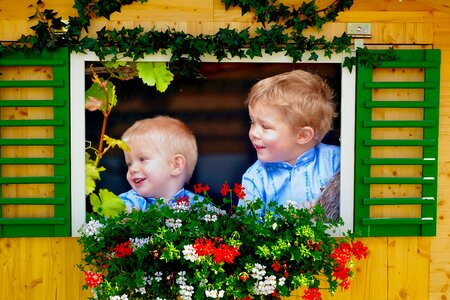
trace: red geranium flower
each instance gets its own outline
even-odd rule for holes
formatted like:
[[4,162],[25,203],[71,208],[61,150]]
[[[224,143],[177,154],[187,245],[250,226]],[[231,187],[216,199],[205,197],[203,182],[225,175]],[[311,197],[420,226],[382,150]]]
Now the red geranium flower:
[[352,282],[350,278],[347,278],[347,279],[343,281],[340,283],[339,284],[344,290],[348,290],[350,288],[351,282]]
[[94,273],[91,271],[87,271],[83,273],[85,274],[85,280],[88,287],[93,288],[97,287],[99,284],[103,282],[103,274],[101,273]]
[[203,239],[204,238],[197,238],[193,246],[197,254],[197,255],[202,256],[209,255],[213,254],[214,250],[214,244],[211,240],[207,238]]
[[123,258],[128,256],[132,254],[133,252],[133,250],[130,245],[132,241],[128,241],[120,244],[118,244],[114,247],[114,251],[115,257],[119,258]]
[[275,260],[273,264],[272,265],[273,270],[276,272],[277,272],[279,271],[281,267],[278,262],[278,260]]
[[239,199],[244,199],[246,195],[244,191],[246,189],[241,185],[243,184],[235,183],[234,186],[233,190],[236,195],[238,198]]
[[352,251],[351,246],[347,243],[341,243],[338,248],[334,249],[331,255],[339,265],[345,266],[350,260],[351,259]]
[[246,281],[250,278],[249,277],[247,273],[243,273],[243,274],[239,276],[241,277],[239,277],[241,281],[245,282]]
[[188,205],[189,203],[189,196],[179,196],[178,198],[177,196],[176,202],[177,204],[182,205]]
[[318,288],[310,288],[304,291],[304,296],[303,294],[302,299],[307,300],[321,300],[321,293],[320,293]]
[[224,244],[220,244],[219,247],[215,248],[214,251],[214,259],[212,260],[218,264],[222,262],[229,263],[234,263],[234,261],[235,257],[240,255],[240,253],[237,248]]
[[363,258],[367,258],[368,255],[367,250],[368,252],[368,247],[364,245],[361,241],[357,241],[354,243],[352,243],[352,252],[356,259],[359,260]]
[[210,189],[208,185],[209,184],[205,184],[204,186],[200,183],[194,185],[194,193],[199,194],[205,192],[205,193],[209,191]]
[[225,197],[229,192],[230,190],[229,186],[227,182],[225,182],[224,184],[223,182],[220,192],[220,194]]

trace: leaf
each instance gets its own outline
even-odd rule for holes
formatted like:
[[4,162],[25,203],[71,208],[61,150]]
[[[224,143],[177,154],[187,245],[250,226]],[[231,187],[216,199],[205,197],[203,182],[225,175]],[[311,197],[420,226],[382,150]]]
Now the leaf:
[[105,104],[108,98],[108,112],[117,104],[117,100],[115,91],[115,87],[113,83],[109,81],[106,81],[99,77],[99,82],[94,82],[91,86],[85,93],[85,98],[86,108],[91,107],[92,103],[94,102],[98,103],[96,105],[104,114],[107,108]]
[[121,140],[112,138],[106,135],[104,135],[104,140],[106,144],[113,148],[116,146],[117,146],[124,151],[125,151],[129,152],[130,150],[129,146],[124,142]]
[[91,159],[90,158],[88,153],[86,153],[85,156],[85,171],[86,181],[85,194],[88,195],[92,193],[95,190],[96,186],[96,180],[100,180],[100,172],[104,171],[106,169],[102,167],[95,167],[95,162]]
[[127,62],[125,61],[114,61],[116,62],[108,61],[102,61],[102,63],[106,68],[111,69],[116,69],[120,67],[121,66],[126,66],[127,64]]
[[106,189],[100,189],[98,197],[96,194],[91,194],[90,199],[91,204],[93,208],[93,211],[104,217],[109,218],[113,218],[118,216],[125,211],[126,207],[124,201],[116,195],[110,191]]
[[138,75],[142,80],[146,84],[150,86],[156,86],[157,91],[163,92],[167,89],[171,81],[173,80],[174,76],[167,68],[166,63],[162,62],[145,62],[141,63],[137,63],[136,66],[138,71]]

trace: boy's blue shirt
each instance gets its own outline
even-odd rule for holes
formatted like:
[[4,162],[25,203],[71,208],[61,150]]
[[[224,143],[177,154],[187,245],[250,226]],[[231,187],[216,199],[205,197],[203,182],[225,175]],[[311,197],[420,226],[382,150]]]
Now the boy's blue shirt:
[[[125,202],[127,212],[131,212],[133,209],[142,211],[146,211],[150,205],[155,205],[157,200],[156,198],[149,198],[143,197],[137,194],[135,190],[132,189],[119,195],[119,197]],[[179,191],[178,191],[170,201],[172,204],[178,199],[182,197],[189,197],[189,203],[192,204],[194,203],[194,196],[197,196],[199,201],[202,197],[191,192],[183,188]]]
[[[334,174],[340,170],[340,146],[328,145],[321,143],[299,156],[294,166],[286,162],[265,163],[258,160],[243,174],[242,183],[246,195],[245,200],[255,200],[260,197],[266,205],[271,201],[275,201],[280,205],[285,205],[289,202],[297,203],[299,207],[303,207],[305,203],[317,200],[323,190]],[[244,204],[241,200],[239,205]]]

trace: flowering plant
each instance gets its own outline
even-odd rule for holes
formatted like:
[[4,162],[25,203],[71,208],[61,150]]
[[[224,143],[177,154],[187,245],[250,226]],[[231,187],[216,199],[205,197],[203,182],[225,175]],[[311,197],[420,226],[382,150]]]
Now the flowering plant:
[[[300,287],[306,287],[302,299],[321,299],[320,289],[321,281],[328,281],[326,289],[333,293],[337,288],[349,289],[352,276],[352,260],[367,257],[367,247],[347,234],[341,238],[332,238],[329,233],[340,224],[326,218],[320,204],[310,209],[299,208],[294,205],[281,206],[271,203],[264,207],[261,200],[245,201],[246,205],[231,208],[228,212],[215,208],[208,194],[209,186],[196,184],[193,191],[199,195],[191,205],[187,199],[178,199],[170,205],[161,200],[146,211],[134,211],[128,214],[122,213],[109,219],[94,215],[89,222],[82,227],[80,241],[83,247],[84,257],[79,267],[85,272],[86,282],[84,288],[90,288],[95,299],[121,300],[134,299],[266,299],[276,299],[282,296],[289,296],[292,291]],[[233,196],[244,200],[245,194],[240,183],[231,188],[225,182],[221,191],[225,203],[230,204]]]

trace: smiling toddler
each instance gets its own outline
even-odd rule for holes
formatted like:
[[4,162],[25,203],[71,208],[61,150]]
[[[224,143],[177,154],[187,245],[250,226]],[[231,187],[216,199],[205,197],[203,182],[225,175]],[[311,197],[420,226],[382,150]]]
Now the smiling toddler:
[[272,200],[282,205],[294,203],[301,207],[310,207],[316,204],[317,200],[329,181],[340,169],[340,146],[322,144],[322,140],[332,126],[335,115],[335,104],[333,100],[333,92],[327,84],[320,76],[301,70],[295,70],[261,80],[252,87],[249,93],[247,101],[251,123],[249,137],[256,151],[258,160],[243,174],[242,182],[248,199],[252,201],[258,198],[262,199],[266,205]]
[[131,151],[124,151],[125,161],[128,167],[126,178],[132,188],[130,191],[120,194],[119,197],[125,202],[127,211],[137,210],[146,211],[150,205],[155,204],[157,199],[164,199],[167,203],[179,200],[192,202],[195,194],[185,189],[184,185],[190,180],[196,164],[198,155],[195,136],[185,124],[179,120],[166,116],[156,116],[158,117],[144,119],[136,122],[123,133],[122,139],[129,147]]

